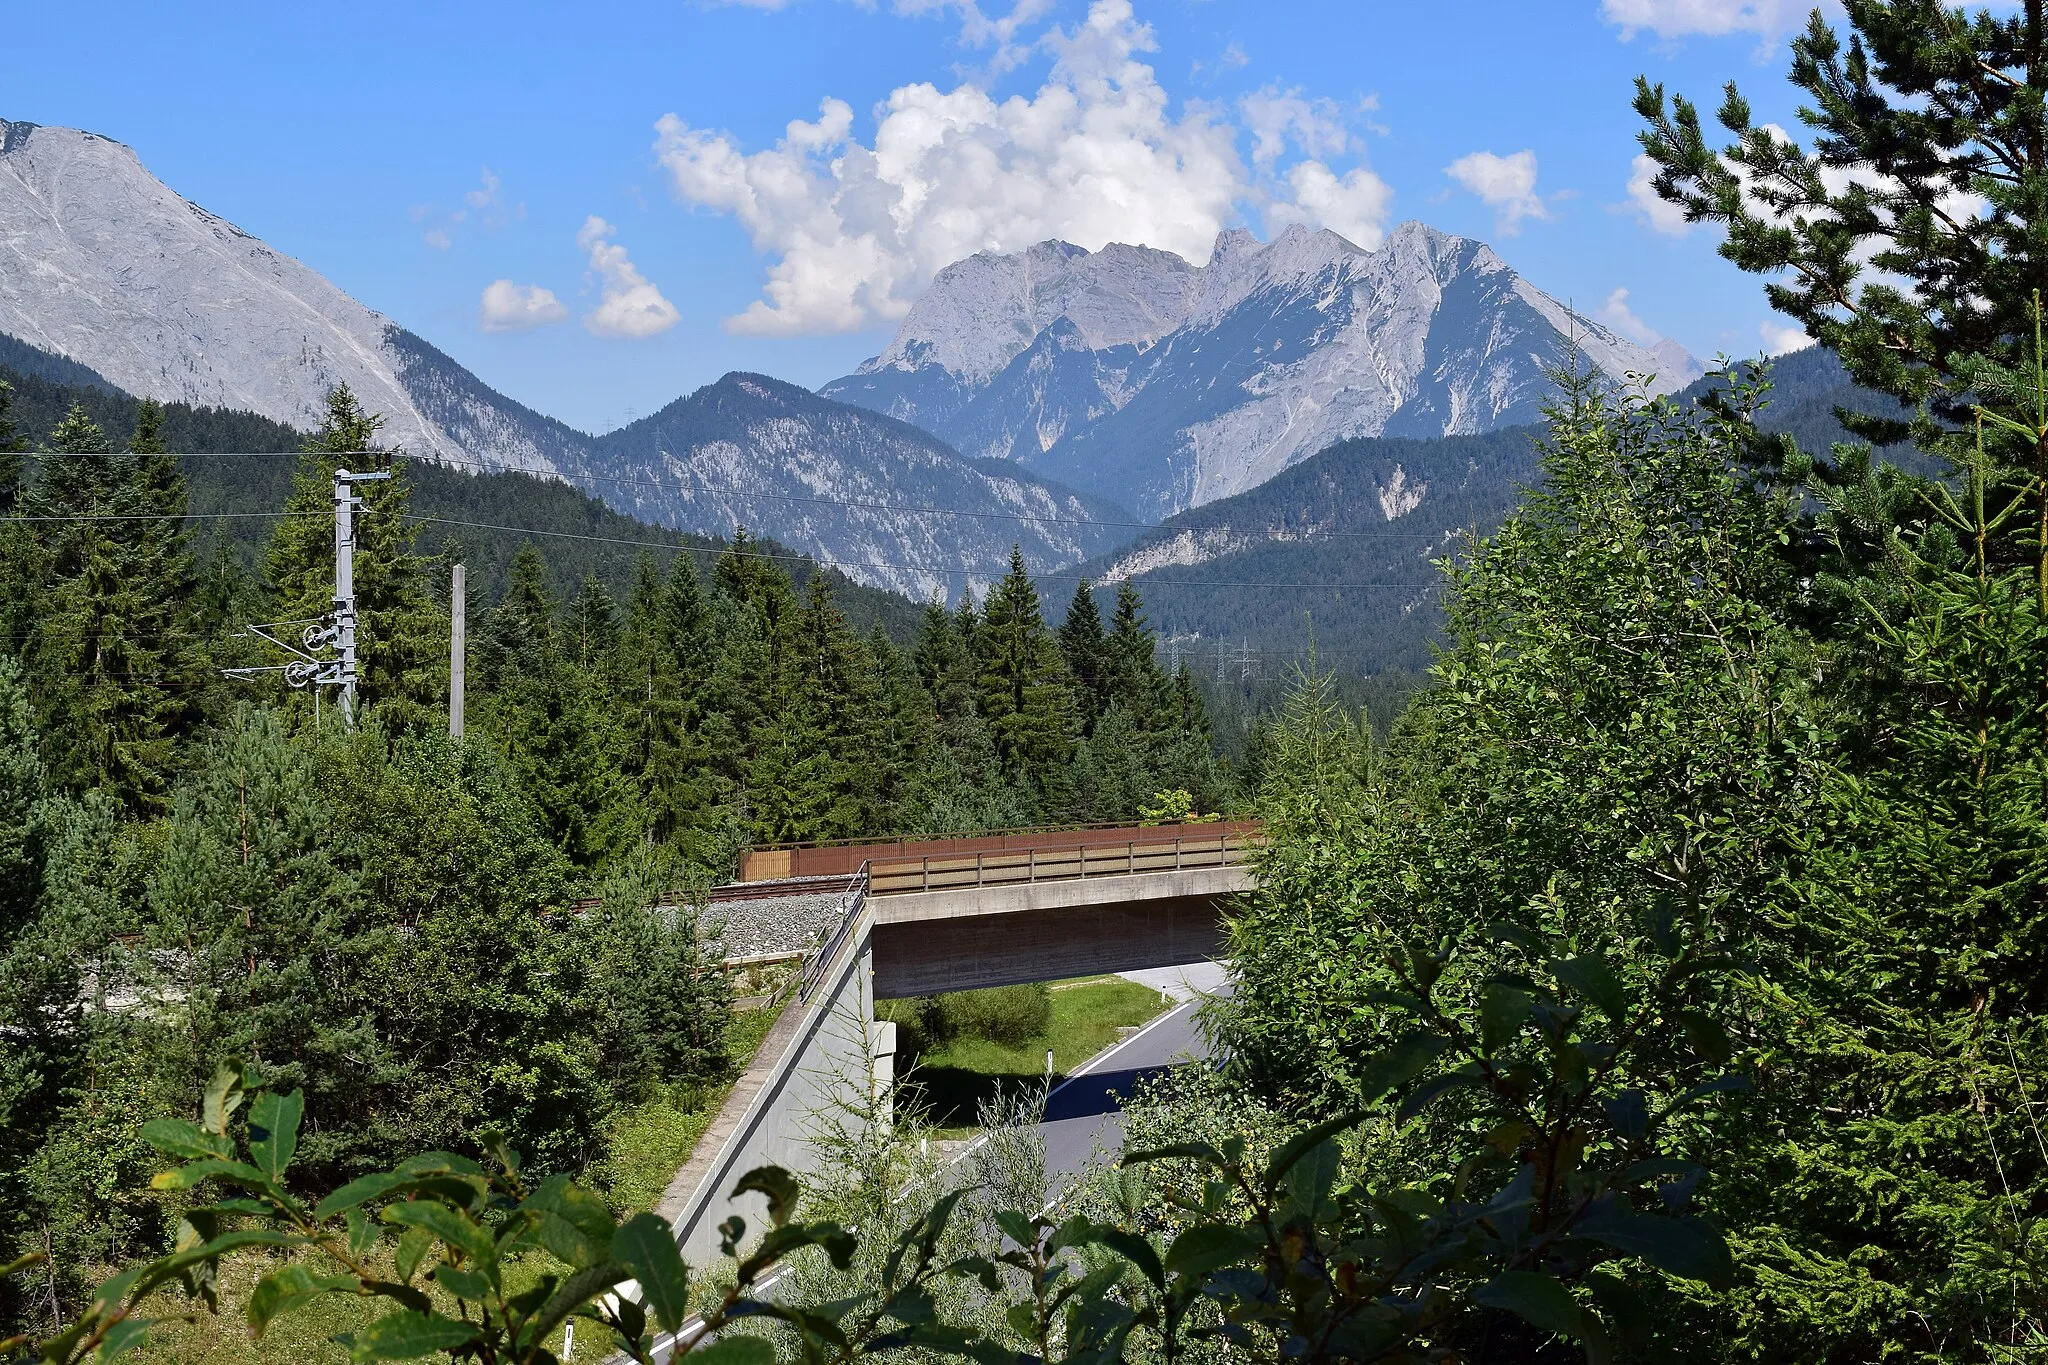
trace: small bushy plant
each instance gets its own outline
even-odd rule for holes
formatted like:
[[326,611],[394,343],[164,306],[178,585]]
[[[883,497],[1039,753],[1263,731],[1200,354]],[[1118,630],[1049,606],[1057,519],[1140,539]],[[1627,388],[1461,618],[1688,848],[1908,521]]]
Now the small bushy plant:
[[944,993],[930,999],[922,1011],[923,1032],[938,1042],[977,1037],[1012,1048],[1044,1034],[1050,1028],[1052,1009],[1049,988],[1041,982],[970,991]]

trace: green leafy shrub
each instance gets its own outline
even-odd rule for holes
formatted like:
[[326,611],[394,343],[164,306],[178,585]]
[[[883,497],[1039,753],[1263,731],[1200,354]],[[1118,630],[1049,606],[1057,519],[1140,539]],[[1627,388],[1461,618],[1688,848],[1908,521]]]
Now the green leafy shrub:
[[943,994],[931,998],[922,1012],[923,1032],[937,1042],[963,1038],[981,1038],[1001,1045],[1015,1047],[1045,1033],[1051,1022],[1052,1007],[1049,988],[1043,982]]

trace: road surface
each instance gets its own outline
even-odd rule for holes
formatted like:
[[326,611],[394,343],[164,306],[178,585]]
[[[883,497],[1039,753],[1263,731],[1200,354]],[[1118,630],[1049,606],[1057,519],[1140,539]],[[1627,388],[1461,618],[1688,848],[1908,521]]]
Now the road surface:
[[1196,1014],[1206,996],[1226,994],[1229,987],[1222,968],[1214,963],[1126,975],[1163,990],[1182,1002],[1128,1039],[1091,1060],[1049,1095],[1040,1128],[1044,1139],[1048,1193],[1059,1195],[1096,1161],[1098,1150],[1113,1153],[1121,1147],[1123,1124],[1121,1101],[1132,1094],[1142,1078],[1208,1055],[1207,1043],[1196,1024]]

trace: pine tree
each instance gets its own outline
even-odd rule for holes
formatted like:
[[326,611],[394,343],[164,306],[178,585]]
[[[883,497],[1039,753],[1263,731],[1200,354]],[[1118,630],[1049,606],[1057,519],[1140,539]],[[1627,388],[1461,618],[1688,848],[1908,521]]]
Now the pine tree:
[[1109,703],[1111,697],[1108,647],[1093,586],[1084,578],[1078,584],[1059,632],[1060,647],[1069,672],[1075,681],[1077,706],[1084,734],[1092,735],[1098,718]]
[[132,808],[152,808],[162,800],[173,758],[171,729],[179,714],[190,581],[190,557],[183,525],[184,484],[175,464],[158,455],[116,454],[106,436],[76,404],[55,429],[26,506],[42,521],[35,573],[41,578],[27,652],[45,740],[59,784],[75,790],[100,788]]
[[1170,680],[1157,661],[1155,640],[1142,613],[1142,599],[1127,579],[1119,583],[1116,603],[1105,647],[1109,697],[1122,707],[1133,724],[1146,731],[1162,727],[1169,707]]
[[331,855],[335,814],[316,798],[311,760],[291,744],[274,714],[245,707],[227,729],[205,746],[192,777],[179,791],[162,858],[150,880],[151,945],[165,956],[164,997],[175,1000],[182,1082],[196,1101],[220,1056],[247,1056],[284,1081],[336,1099],[324,1109],[331,1114],[360,1108],[339,1098],[351,1087],[349,1055],[378,1050],[367,1006],[348,995],[358,953],[348,940],[358,888]]
[[445,618],[426,593],[424,559],[415,551],[420,527],[408,514],[410,486],[399,450],[382,448],[377,438],[384,418],[365,412],[345,384],[328,394],[323,422],[306,442],[285,511],[265,551],[264,568],[277,597],[277,613],[285,619],[318,618],[334,609],[333,476],[338,468],[393,474],[389,480],[356,485],[362,504],[355,512],[354,575],[358,616],[359,693],[365,705],[388,701],[405,703],[407,719],[423,720],[426,710],[445,701]]
[[1013,548],[1009,573],[990,590],[977,634],[981,648],[980,711],[987,719],[1005,764],[1051,798],[1071,753],[1074,730],[1070,681],[1055,640],[1044,624],[1037,594],[1019,549]]

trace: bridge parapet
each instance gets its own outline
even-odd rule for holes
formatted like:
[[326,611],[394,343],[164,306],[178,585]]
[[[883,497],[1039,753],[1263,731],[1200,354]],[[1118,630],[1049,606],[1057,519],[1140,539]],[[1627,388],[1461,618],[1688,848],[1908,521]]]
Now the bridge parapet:
[[1220,838],[1255,839],[1263,829],[1262,822],[1241,820],[1189,822],[1145,826],[1101,825],[1011,830],[985,834],[913,839],[840,841],[761,848],[746,855],[740,871],[741,883],[826,876],[851,877],[864,866],[907,862],[972,860],[1010,854],[1046,856],[1081,849],[1120,851],[1132,844],[1145,849],[1185,840],[1190,847]]
[[868,864],[869,890],[875,896],[1021,884],[1103,876],[1135,875],[1231,866],[1245,862],[1254,847],[1256,827],[1180,826],[1115,831],[1131,837],[1061,846],[984,850],[877,859]]

